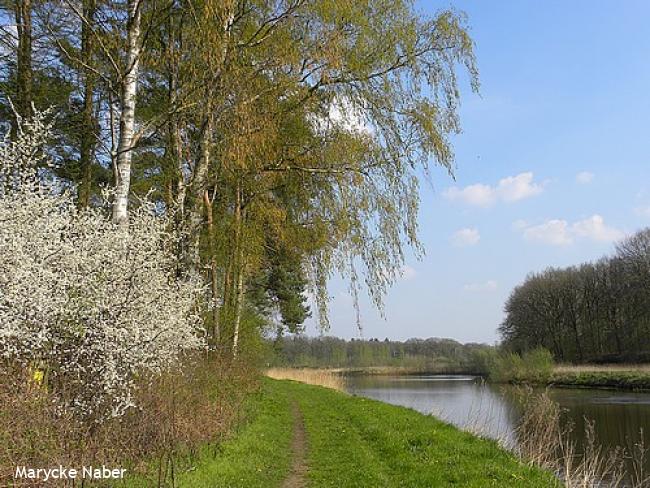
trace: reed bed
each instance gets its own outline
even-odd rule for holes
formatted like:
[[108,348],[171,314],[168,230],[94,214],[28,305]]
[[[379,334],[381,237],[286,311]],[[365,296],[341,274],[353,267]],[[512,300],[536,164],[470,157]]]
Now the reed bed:
[[343,376],[331,370],[322,369],[296,368],[272,368],[265,371],[266,376],[273,379],[284,380],[291,380],[303,383],[320,386],[344,392],[345,390],[345,380]]
[[[523,409],[523,414],[516,432],[517,443],[513,450],[519,458],[526,462],[555,472],[567,488],[592,488],[596,487],[619,488],[647,488],[650,484],[650,476],[643,469],[648,450],[642,443],[634,446],[629,451],[623,448],[606,449],[597,441],[593,422],[586,422],[585,433],[586,442],[579,453],[575,443],[568,440],[573,426],[561,424],[562,411],[558,404],[550,399],[547,392],[535,394],[528,387],[519,391]],[[631,460],[632,468],[631,472],[625,473],[625,459]]]

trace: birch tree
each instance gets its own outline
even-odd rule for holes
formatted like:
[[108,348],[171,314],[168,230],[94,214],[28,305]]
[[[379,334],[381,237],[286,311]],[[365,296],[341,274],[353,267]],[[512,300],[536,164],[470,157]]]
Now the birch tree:
[[140,61],[142,45],[141,32],[142,6],[144,0],[127,0],[126,50],[124,72],[120,74],[120,104],[119,135],[115,160],[115,189],[112,213],[112,218],[115,223],[122,225],[128,225],[128,207],[131,178],[132,153],[134,148],[135,118],[136,101]]

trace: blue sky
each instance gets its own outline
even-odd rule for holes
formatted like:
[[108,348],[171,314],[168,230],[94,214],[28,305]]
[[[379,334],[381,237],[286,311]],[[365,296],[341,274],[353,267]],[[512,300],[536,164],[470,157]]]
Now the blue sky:
[[[455,183],[442,171],[434,172],[433,187],[423,184],[420,224],[426,255],[421,261],[409,258],[404,277],[390,290],[385,302],[386,319],[381,318],[367,299],[362,301],[363,337],[403,339],[414,337],[450,337],[465,342],[495,342],[504,304],[510,290],[530,272],[592,260],[613,251],[615,239],[650,225],[650,37],[647,33],[650,1],[467,1],[450,3],[418,1],[419,9],[431,13],[449,5],[468,14],[483,86],[479,97],[465,87],[461,115],[464,133],[454,139],[457,165]],[[358,338],[352,301],[340,280],[331,282],[331,335]],[[314,321],[308,322],[308,333],[317,334]]]

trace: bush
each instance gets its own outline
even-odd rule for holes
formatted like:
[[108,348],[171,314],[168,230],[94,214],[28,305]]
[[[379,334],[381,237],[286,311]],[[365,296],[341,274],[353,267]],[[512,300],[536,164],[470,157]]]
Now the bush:
[[549,381],[553,372],[553,359],[552,354],[547,350],[542,348],[538,348],[533,350],[525,352],[521,355],[510,352],[499,352],[487,358],[485,367],[488,371],[488,376],[491,381],[500,382],[525,383],[545,383]]
[[552,354],[547,349],[541,348],[537,348],[523,353],[522,360],[524,364],[525,379],[532,382],[540,383],[544,383],[549,381],[553,372],[553,367],[554,363]]
[[202,347],[201,324],[196,305],[201,289],[199,283],[177,278],[173,247],[175,236],[171,233],[168,219],[157,216],[154,206],[145,202],[132,212],[128,228],[115,226],[102,208],[78,209],[70,193],[60,191],[41,169],[47,162],[40,149],[50,129],[42,114],[37,114],[34,120],[20,127],[16,142],[4,140],[0,145],[0,356],[29,372],[31,379],[51,393],[61,412],[70,412],[86,421],[99,422],[123,415],[134,403],[132,395],[136,379],[151,373],[161,373],[176,363],[181,352]]
[[[101,465],[125,467],[130,475],[136,474],[146,480],[145,486],[171,486],[170,479],[174,472],[188,467],[177,465],[185,460],[191,462],[193,454],[208,443],[215,447],[230,436],[235,428],[246,418],[247,412],[245,407],[247,400],[259,387],[257,375],[244,364],[212,357],[207,359],[196,357],[183,357],[181,368],[151,377],[138,379],[132,393],[138,408],[131,408],[120,418],[110,418],[99,424],[89,424],[56,408],[55,395],[27,380],[24,370],[0,367],[0,486],[14,486],[15,466],[59,466]],[[59,486],[56,481],[51,486]]]

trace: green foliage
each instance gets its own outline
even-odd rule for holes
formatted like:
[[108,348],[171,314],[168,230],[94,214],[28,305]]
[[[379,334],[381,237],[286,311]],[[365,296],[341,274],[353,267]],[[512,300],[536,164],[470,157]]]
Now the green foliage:
[[547,383],[550,379],[553,372],[553,359],[552,354],[547,350],[542,348],[538,348],[521,354],[506,351],[496,352],[491,352],[489,356],[483,358],[485,367],[487,371],[489,379],[496,382],[529,383]]
[[248,295],[249,299],[260,312],[268,316],[278,313],[280,317],[276,333],[280,335],[285,332],[295,333],[302,330],[302,324],[310,315],[309,307],[305,303],[305,294],[308,283],[300,259],[300,255],[283,248],[276,250],[272,247],[273,251],[268,254],[268,262],[252,280]]
[[274,343],[276,354],[274,365],[300,367],[402,367],[425,372],[483,373],[487,371],[479,359],[483,353],[488,354],[492,347],[481,344],[462,344],[454,340],[433,338],[427,339],[410,339],[405,342],[373,339],[355,339],[348,341],[338,338],[325,336],[314,338],[295,336],[276,339]]
[[541,272],[531,274],[513,290],[505,306],[506,317],[499,329],[506,347],[519,353],[540,347],[550,350],[558,361],[580,363],[647,362],[650,357],[650,229],[644,229],[618,243],[615,254],[596,261],[566,268],[549,268]]
[[[178,248],[178,274],[203,275],[211,286],[206,302],[221,310],[206,308],[211,342],[238,352],[237,331],[249,327],[242,314],[248,307],[275,321],[280,332],[298,332],[311,311],[304,303],[307,289],[315,299],[317,316],[322,329],[327,330],[328,280],[336,273],[348,282],[356,303],[364,285],[377,308],[402,269],[407,248],[421,257],[423,249],[418,237],[419,184],[435,165],[454,173],[453,137],[460,132],[461,80],[474,92],[479,88],[473,45],[466,16],[449,8],[427,17],[409,0],[340,1],[336,0],[292,1],[254,0],[246,3],[218,0],[191,0],[184,2],[110,2],[86,0],[73,9],[55,2],[29,2],[0,5],[7,16],[21,3],[29,10],[31,22],[15,48],[11,42],[0,64],[5,77],[0,82],[0,124],[12,125],[6,97],[24,94],[20,105],[53,106],[57,116],[57,137],[47,151],[55,154],[60,186],[76,187],[80,207],[96,203],[100,184],[123,182],[132,206],[145,194],[156,201],[156,211],[173,215],[173,225],[185,238]],[[135,73],[134,106],[121,98],[131,77]],[[133,160],[120,178],[115,170],[119,159]],[[360,351],[364,365],[378,361],[374,351]],[[129,57],[140,61],[135,66],[124,66]]]

